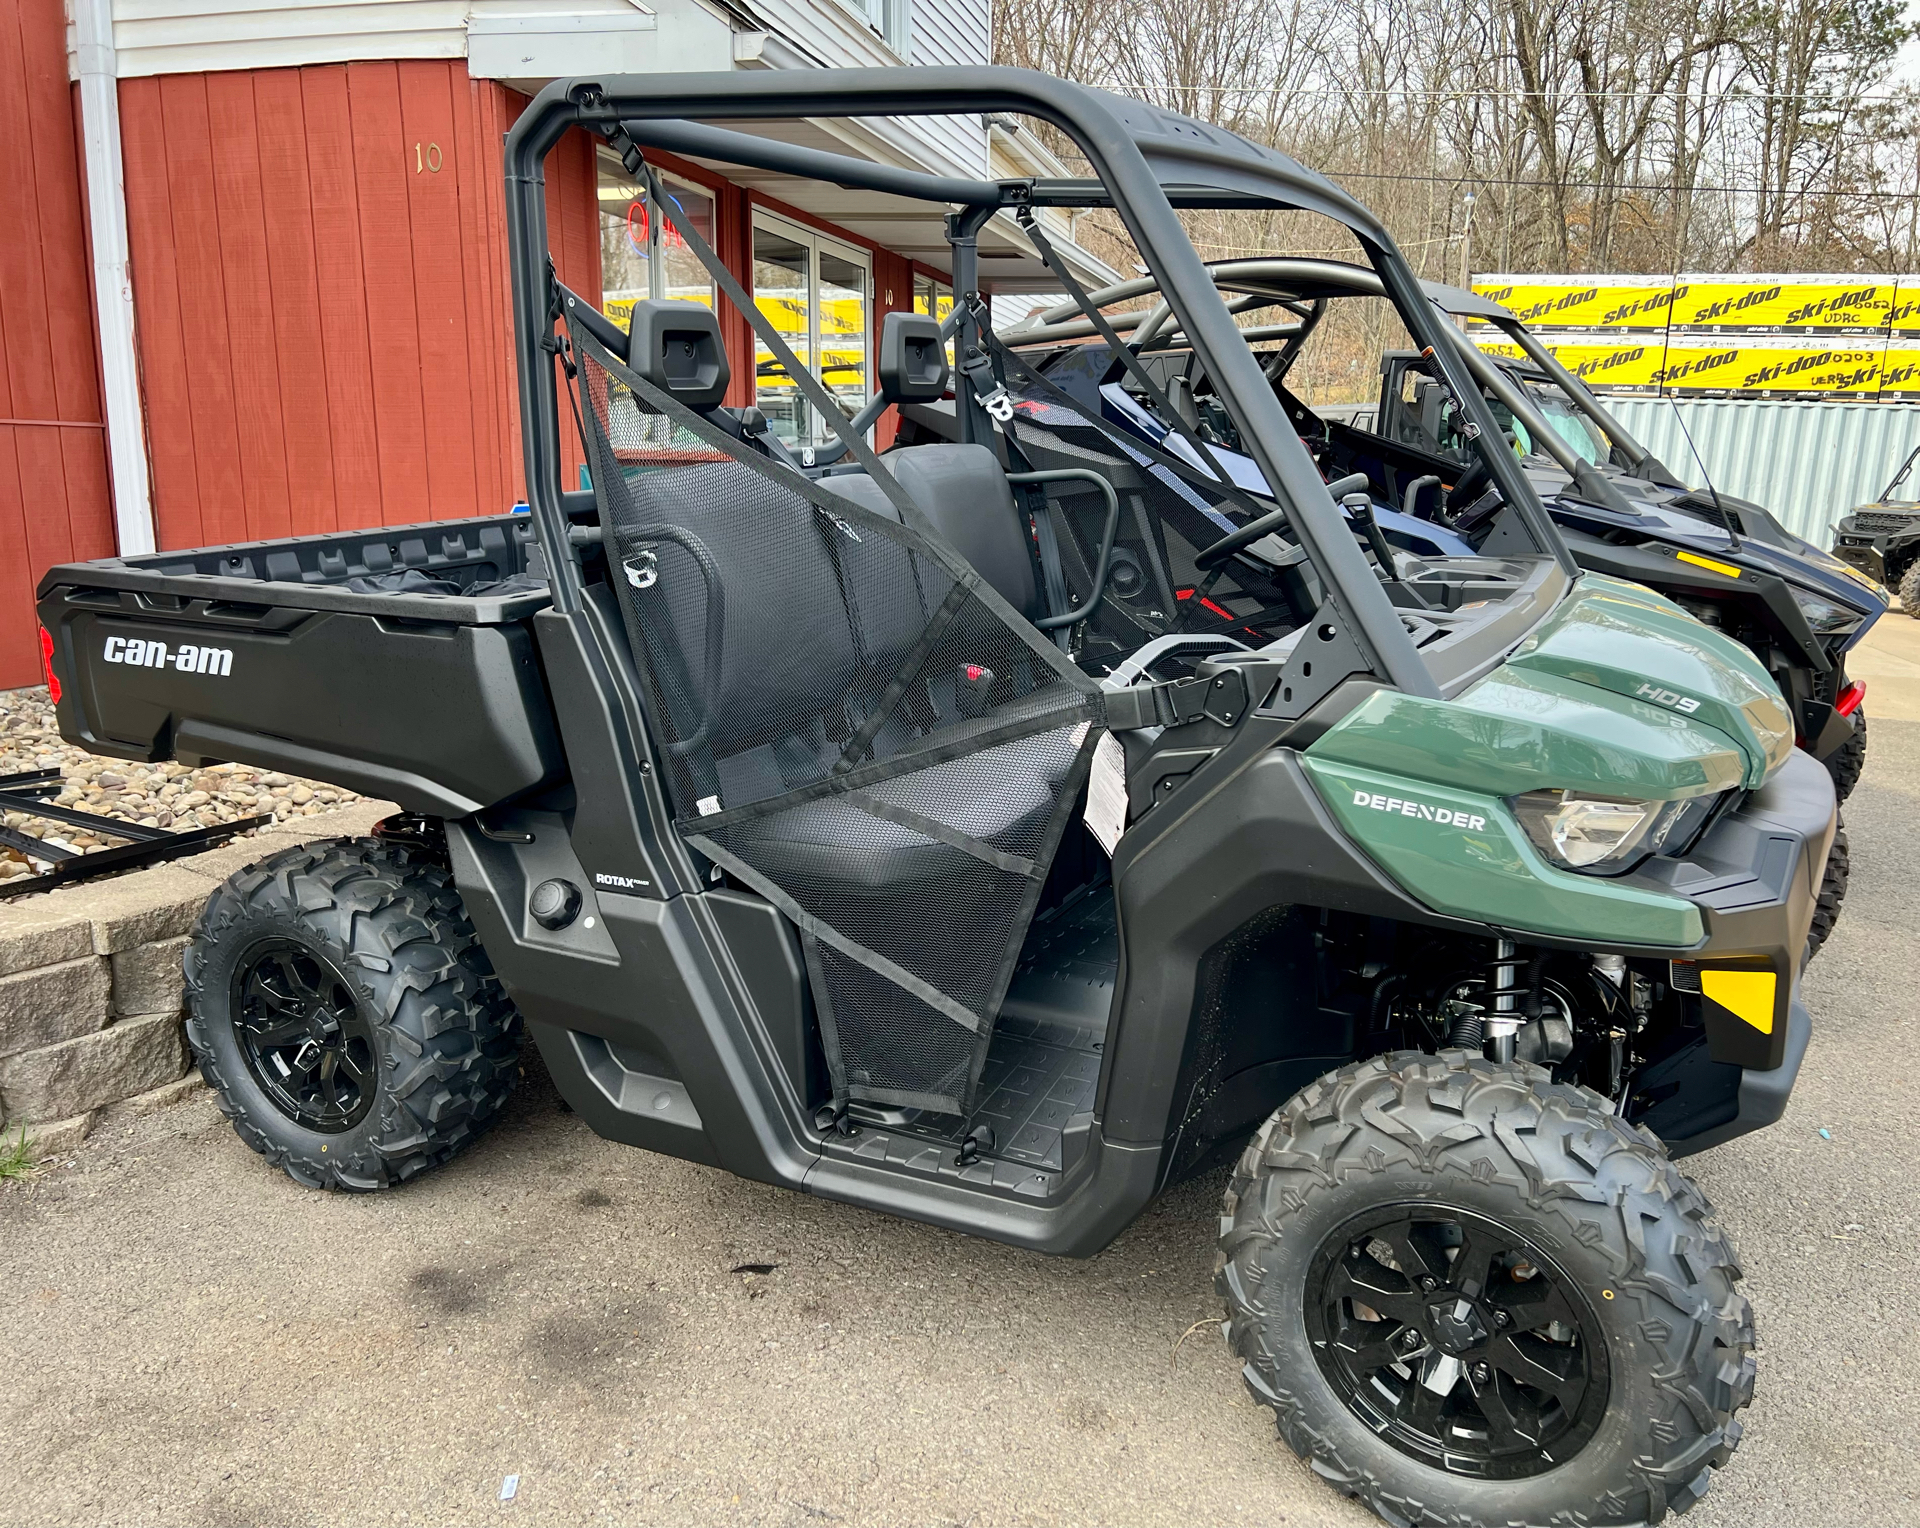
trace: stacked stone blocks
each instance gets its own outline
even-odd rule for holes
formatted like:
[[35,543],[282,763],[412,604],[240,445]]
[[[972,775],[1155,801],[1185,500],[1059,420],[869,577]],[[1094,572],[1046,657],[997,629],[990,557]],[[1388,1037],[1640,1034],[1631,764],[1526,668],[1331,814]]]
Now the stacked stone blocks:
[[103,1115],[140,1113],[190,1095],[199,1087],[184,1042],[182,956],[194,921],[217,884],[242,866],[316,838],[358,835],[395,810],[389,803],[357,802],[351,807],[181,860],[114,878],[0,903],[0,1129],[10,1142],[23,1130],[42,1155],[57,1153],[80,1141]]

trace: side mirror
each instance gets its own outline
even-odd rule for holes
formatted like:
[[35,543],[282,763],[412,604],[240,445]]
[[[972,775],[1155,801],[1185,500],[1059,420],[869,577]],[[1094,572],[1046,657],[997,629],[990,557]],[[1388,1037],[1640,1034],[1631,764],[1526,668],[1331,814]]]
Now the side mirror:
[[880,396],[892,403],[937,401],[946,391],[949,372],[939,321],[927,315],[897,311],[888,313],[884,319],[877,363]]
[[637,375],[695,411],[707,411],[721,404],[731,376],[715,312],[697,302],[648,300],[637,303],[632,312],[627,351],[628,365]]

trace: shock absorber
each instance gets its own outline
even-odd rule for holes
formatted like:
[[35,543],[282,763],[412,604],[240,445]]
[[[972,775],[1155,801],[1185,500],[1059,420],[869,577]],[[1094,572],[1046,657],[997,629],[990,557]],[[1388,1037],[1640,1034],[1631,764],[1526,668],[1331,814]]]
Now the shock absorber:
[[[1495,940],[1493,959],[1484,969],[1483,984],[1471,1000],[1457,999],[1448,1005],[1447,1044],[1455,1048],[1484,1049],[1488,1059],[1501,1062],[1514,1060],[1517,1031],[1540,1014],[1544,954],[1537,953],[1524,963],[1512,939]],[[1526,969],[1524,982],[1520,977],[1523,963]]]
[[1511,939],[1502,938],[1496,941],[1491,998],[1493,1011],[1487,1018],[1486,1053],[1489,1059],[1498,1062],[1510,1062],[1514,1059],[1515,1035],[1522,1021],[1515,1009],[1515,1000],[1527,990],[1516,986],[1515,944]]

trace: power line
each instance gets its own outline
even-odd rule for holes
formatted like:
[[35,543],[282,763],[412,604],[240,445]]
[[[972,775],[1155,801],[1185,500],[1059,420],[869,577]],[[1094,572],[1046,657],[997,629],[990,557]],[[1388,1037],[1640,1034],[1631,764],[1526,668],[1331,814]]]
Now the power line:
[[1237,95],[1288,95],[1308,97],[1433,98],[1452,100],[1563,98],[1568,101],[1602,99],[1632,100],[1659,99],[1704,100],[1709,94],[1724,102],[1816,102],[1832,106],[1897,101],[1910,97],[1901,91],[1878,91],[1848,94],[1818,92],[1769,92],[1734,89],[1706,92],[1639,91],[1539,90],[1456,88],[1253,85],[1241,83],[1174,81],[1162,87],[1168,95],[1192,90]]
[[[1805,190],[1786,192],[1780,188],[1701,185],[1676,186],[1663,183],[1606,183],[1582,181],[1560,182],[1560,188],[1570,190],[1599,190],[1741,195],[1789,195],[1796,198],[1828,196],[1894,200],[1912,200],[1920,196],[1920,191],[1833,191]],[[1343,171],[1327,169],[1319,172],[1335,180],[1363,179],[1382,181],[1442,184],[1452,187],[1497,186],[1545,190],[1554,188],[1555,182],[1493,177],[1467,174],[1445,175],[1390,174],[1382,172]]]

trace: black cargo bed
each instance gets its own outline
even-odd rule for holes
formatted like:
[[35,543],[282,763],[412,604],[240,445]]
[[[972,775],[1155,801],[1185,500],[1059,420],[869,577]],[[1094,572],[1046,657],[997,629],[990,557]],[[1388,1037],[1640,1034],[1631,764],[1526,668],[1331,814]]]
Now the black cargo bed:
[[[557,780],[565,768],[529,619],[549,604],[531,521],[523,514],[363,530],[55,566],[41,580],[39,614],[53,645],[49,658],[62,734],[95,752],[138,760],[234,761],[325,780],[433,815],[459,817]],[[453,592],[380,588],[409,575]],[[506,593],[488,588],[515,579]]]

